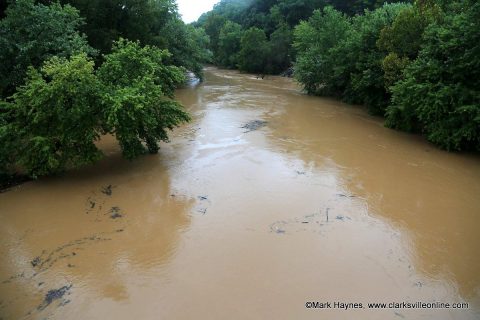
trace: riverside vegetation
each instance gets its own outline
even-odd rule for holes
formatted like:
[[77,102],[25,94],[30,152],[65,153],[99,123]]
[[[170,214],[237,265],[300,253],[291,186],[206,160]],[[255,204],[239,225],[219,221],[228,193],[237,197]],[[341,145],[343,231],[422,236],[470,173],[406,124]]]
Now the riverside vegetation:
[[381,0],[222,0],[190,26],[182,22],[174,0],[98,0],[92,1],[70,0],[52,1],[16,0],[0,6],[0,96],[0,180],[6,185],[17,172],[32,178],[52,174],[94,162],[102,156],[95,143],[103,134],[113,134],[118,141],[126,158],[132,159],[146,151],[157,153],[159,141],[168,141],[167,131],[188,120],[189,116],[173,98],[174,89],[185,81],[185,73],[188,69],[202,79],[202,66],[205,62],[258,74],[277,74],[293,68],[295,76],[308,94],[338,97],[350,103],[365,105],[372,114],[385,116],[387,127],[424,134],[431,143],[448,150],[479,151],[480,146],[480,4],[474,0],[423,0],[387,3]]
[[371,114],[384,116],[388,127],[415,133],[423,133],[429,141],[444,149],[462,151],[480,151],[480,31],[480,3],[474,0],[461,0],[449,1],[439,0],[395,1],[365,0],[342,1],[338,0],[222,0],[213,10],[203,15],[195,25],[203,27],[210,38],[210,45],[216,65],[264,74],[279,73],[293,65],[296,78],[309,94],[338,97],[350,103],[365,105]]
[[206,45],[208,38],[203,31],[182,23],[173,0],[146,1],[119,1],[101,0],[85,2],[77,0],[56,2],[46,1],[19,0],[9,2],[7,8],[2,8],[0,26],[0,74],[0,94],[3,99],[0,105],[0,179],[5,186],[12,182],[12,176],[18,173],[34,178],[39,176],[53,174],[94,162],[103,156],[95,143],[102,135],[111,134],[116,137],[126,158],[132,159],[148,150],[153,153],[158,152],[158,141],[168,141],[167,131],[190,118],[179,103],[173,100],[174,89],[185,81],[185,73],[188,69],[201,78],[202,65],[209,55]]

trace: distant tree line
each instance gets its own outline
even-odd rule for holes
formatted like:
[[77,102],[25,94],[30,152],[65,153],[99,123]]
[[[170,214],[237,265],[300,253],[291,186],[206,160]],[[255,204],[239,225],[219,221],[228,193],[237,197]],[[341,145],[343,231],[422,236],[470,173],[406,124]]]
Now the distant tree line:
[[386,117],[386,126],[396,129],[424,134],[428,140],[447,150],[480,150],[480,3],[474,0],[417,0],[412,3],[375,0],[223,0],[192,25],[182,23],[174,0],[11,0],[0,2],[0,163],[0,185],[17,172],[32,177],[56,173],[96,161],[102,156],[95,143],[103,134],[113,134],[118,141],[125,157],[131,159],[147,151],[158,152],[158,141],[168,141],[167,130],[189,119],[182,106],[173,100],[173,90],[185,80],[184,74],[188,69],[201,78],[203,62],[212,62],[221,66],[259,74],[277,74],[293,67],[296,78],[309,94],[335,96],[349,102],[366,105],[370,113]]
[[447,150],[480,150],[480,2],[473,0],[417,0],[412,3],[406,2],[327,0],[222,0],[213,10],[205,14],[195,24],[203,27],[210,38],[210,48],[214,55],[213,62],[221,66],[254,73],[279,73],[291,66],[294,66],[295,77],[309,94],[339,97],[347,102],[365,105],[370,113],[386,117],[386,126],[409,132],[423,133],[429,141]]
[[94,162],[102,156],[95,143],[104,134],[111,134],[116,137],[126,158],[131,159],[147,151],[154,153],[158,151],[158,141],[168,141],[167,131],[190,118],[182,106],[173,99],[174,89],[185,81],[187,69],[202,77],[202,64],[209,59],[208,37],[202,29],[183,24],[174,0],[66,0],[56,1],[12,0],[0,5],[0,148],[0,184],[5,184],[18,173],[32,177],[52,174]]
[[361,13],[366,9],[373,9],[379,7],[386,1],[378,0],[223,0],[214,6],[213,10],[202,15],[194,25],[204,28],[206,33],[210,38],[210,48],[213,54],[213,62],[218,65],[229,68],[237,68],[243,71],[268,74],[277,74],[289,68],[295,60],[296,52],[293,47],[293,31],[300,21],[308,19],[316,9],[320,9],[330,5],[349,16]]

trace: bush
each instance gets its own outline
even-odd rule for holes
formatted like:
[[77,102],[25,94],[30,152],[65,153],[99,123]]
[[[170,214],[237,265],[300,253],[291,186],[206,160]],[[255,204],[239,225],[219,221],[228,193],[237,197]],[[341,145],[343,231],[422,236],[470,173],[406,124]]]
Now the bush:
[[79,54],[69,59],[55,57],[49,60],[38,70],[33,68],[29,69],[25,85],[19,87],[13,96],[11,103],[4,103],[2,115],[3,123],[0,130],[2,134],[2,142],[8,140],[8,144],[2,144],[2,154],[7,155],[3,169],[19,167],[29,175],[35,177],[60,172],[69,167],[76,167],[99,160],[100,154],[94,143],[99,137],[100,113],[98,95],[99,84],[95,76],[93,62],[87,58],[85,54]]
[[[463,1],[461,6],[455,3],[449,6],[449,13],[445,15],[443,19],[431,24],[425,31],[423,47],[417,59],[406,69],[404,78],[392,87],[393,96],[391,105],[387,111],[387,126],[408,131],[421,130],[426,134],[428,140],[448,150],[480,150],[480,32],[480,3],[473,1]],[[419,123],[412,127],[411,123]]]
[[240,70],[253,73],[264,73],[266,70],[266,66],[268,51],[268,44],[266,36],[264,31],[255,27],[252,27],[244,32],[244,34],[241,39],[241,48],[238,59],[239,63],[238,65]]
[[398,14],[410,6],[403,4],[387,4],[373,11],[366,11],[364,15],[356,16],[353,20],[352,33],[342,45],[342,50],[349,53],[350,61],[350,83],[349,90],[345,90],[344,97],[346,101],[363,104],[367,106],[369,113],[377,115],[384,115],[387,106],[390,98],[385,86],[384,72],[382,68],[382,60],[386,57],[386,52],[379,50],[377,46],[377,41],[381,32],[386,26],[390,25]]
[[388,4],[374,11],[366,11],[364,15],[356,16],[351,19],[329,6],[320,11],[315,11],[312,17],[306,22],[302,22],[295,29],[295,39],[294,46],[297,51],[297,63],[295,69],[296,78],[302,83],[306,91],[311,94],[330,95],[339,96],[351,103],[366,104],[370,113],[383,115],[389,100],[389,96],[385,88],[384,72],[382,68],[382,61],[386,53],[377,48],[377,40],[382,30],[391,23],[398,13],[409,7],[404,4]]
[[293,53],[291,43],[292,43],[293,33],[292,29],[285,23],[281,23],[278,27],[270,36],[269,46],[268,51],[268,57],[267,62],[268,73],[278,74],[286,70],[291,66]]
[[337,60],[341,57],[336,54],[335,50],[339,43],[345,40],[351,28],[349,19],[343,14],[331,7],[327,7],[321,11],[316,10],[307,22],[303,21],[294,29],[294,41],[293,45],[297,53],[297,61],[295,67],[295,76],[309,94],[332,95],[336,95],[343,91],[344,87],[338,85],[335,69],[338,64]]
[[22,84],[29,66],[40,67],[44,61],[54,56],[69,57],[73,54],[84,52],[91,54],[95,52],[92,48],[88,46],[86,38],[78,32],[79,27],[83,25],[83,20],[76,9],[68,5],[62,6],[56,2],[49,5],[35,4],[33,0],[19,0],[11,3],[6,11],[6,17],[0,21],[0,97],[5,97],[13,94],[16,87]]
[[142,142],[146,144],[150,153],[156,153],[159,149],[157,141],[168,141],[167,129],[172,129],[179,124],[189,120],[189,116],[182,108],[180,104],[172,100],[175,87],[185,81],[184,70],[174,66],[163,65],[163,61],[170,57],[168,51],[149,46],[141,47],[139,43],[121,39],[114,44],[112,53],[105,56],[105,61],[98,71],[99,78],[103,85],[101,97],[103,106],[103,122],[104,130],[114,134],[121,145],[124,156],[130,160],[145,152]]
[[219,64],[224,67],[231,68],[236,68],[238,63],[238,53],[240,50],[240,44],[243,33],[240,25],[231,21],[227,21],[220,31],[219,38],[218,49],[218,53],[216,58]]
[[162,62],[170,57],[168,52],[154,47],[141,47],[138,42],[120,40],[114,44],[113,52],[105,57],[105,61],[95,74],[93,61],[84,53],[72,56],[70,59],[54,57],[46,61],[40,69],[30,68],[25,84],[17,88],[17,92],[9,99],[0,103],[0,176],[6,176],[19,171],[32,177],[53,174],[94,162],[102,156],[95,143],[102,134],[113,134],[119,142],[125,158],[132,159],[148,150],[153,153],[158,151],[158,141],[168,141],[167,130],[189,120],[189,116],[173,98],[175,87],[184,81],[184,70]]

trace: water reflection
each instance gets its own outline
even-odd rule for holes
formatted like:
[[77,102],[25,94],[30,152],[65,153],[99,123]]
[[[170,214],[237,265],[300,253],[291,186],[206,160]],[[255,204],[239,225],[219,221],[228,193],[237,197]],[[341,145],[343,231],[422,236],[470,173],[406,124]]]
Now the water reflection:
[[[289,79],[271,77],[261,80],[253,76],[209,68],[204,83],[178,90],[176,96],[192,114],[193,121],[173,132],[171,143],[163,144],[159,155],[128,162],[121,159],[115,146],[107,138],[101,143],[109,158],[95,166],[71,173],[66,177],[46,179],[21,186],[14,191],[0,195],[0,254],[5,258],[0,263],[0,276],[10,282],[0,284],[0,316],[17,319],[32,310],[32,317],[44,316],[54,319],[159,319],[225,318],[280,319],[356,318],[361,319],[478,319],[479,257],[478,218],[480,169],[477,157],[444,153],[432,148],[421,139],[383,128],[380,121],[366,115],[361,109],[330,100],[302,95]],[[470,310],[323,310],[319,313],[303,307],[307,300],[354,301],[470,301]],[[62,296],[42,310],[38,310],[51,289],[57,289],[50,297]],[[263,123],[259,127],[245,125]]]
[[[151,274],[157,274],[174,254],[179,245],[180,235],[190,224],[189,213],[195,200],[177,194],[172,188],[169,173],[162,160],[157,157],[148,156],[131,163],[121,159],[112,140],[107,138],[102,143],[110,156],[96,166],[75,172],[61,178],[50,178],[27,184],[3,195],[0,204],[1,236],[0,291],[3,309],[1,313],[6,318],[16,319],[30,315],[35,318],[55,315],[61,318],[62,312],[68,313],[85,304],[100,300],[110,300],[117,301],[128,300],[131,288],[129,283],[132,279],[146,277]],[[69,292],[54,300],[45,308],[39,308],[45,301],[49,291],[71,285]],[[55,309],[63,303],[63,308]]]
[[[283,152],[294,153],[306,163],[312,163],[321,170],[326,155],[341,169],[340,177],[345,188],[368,203],[369,213],[386,218],[397,227],[408,233],[414,246],[415,266],[427,275],[437,279],[453,279],[465,297],[478,299],[480,260],[480,240],[478,212],[480,205],[480,184],[480,169],[478,157],[446,153],[431,146],[418,137],[400,133],[383,128],[380,120],[376,121],[349,106],[326,99],[306,97],[292,94],[284,97],[287,102],[282,113],[270,119],[272,131],[269,135],[271,142]],[[278,83],[281,91],[283,79],[275,79]],[[277,137],[289,137],[287,142]]]

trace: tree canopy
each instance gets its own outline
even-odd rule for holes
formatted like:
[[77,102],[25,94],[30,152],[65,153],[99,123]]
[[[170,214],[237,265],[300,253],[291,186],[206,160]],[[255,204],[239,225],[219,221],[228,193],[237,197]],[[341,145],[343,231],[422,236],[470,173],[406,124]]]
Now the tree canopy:
[[108,0],[83,1],[75,0],[57,2],[26,0],[10,1],[0,21],[0,55],[1,59],[0,102],[0,181],[11,174],[22,173],[32,177],[53,174],[94,162],[103,155],[95,143],[102,135],[111,134],[116,137],[126,158],[131,159],[147,151],[154,153],[159,149],[158,141],[168,141],[168,131],[190,118],[174,97],[174,90],[185,81],[185,73],[189,70],[201,77],[202,63],[211,58],[207,46],[210,41],[203,30],[185,24],[181,21],[174,1],[166,0],[151,1],[145,0],[126,1]]
[[211,40],[210,47],[217,65],[229,68],[237,68],[244,72],[277,74],[293,67],[295,76],[308,94],[334,96],[351,103],[365,105],[370,113],[386,117],[386,126],[406,131],[423,133],[433,143],[450,150],[479,150],[479,88],[477,72],[479,60],[478,23],[478,4],[472,0],[447,1],[443,0],[391,1],[373,0],[248,0],[221,0],[211,11],[204,14],[197,22],[197,26],[204,27]]
[[387,4],[374,10],[349,18],[333,8],[326,8],[322,11],[316,11],[308,21],[300,23],[295,29],[294,46],[297,50],[296,76],[307,92],[313,94],[338,96],[350,102],[366,105],[371,113],[385,116],[387,127],[425,134],[428,140],[447,150],[480,150],[480,87],[478,73],[480,61],[479,28],[479,4],[474,1],[464,0],[447,3],[440,1],[419,1],[414,4]]
[[109,133],[116,137],[126,158],[132,159],[148,150],[152,153],[158,152],[158,140],[168,141],[167,129],[172,129],[179,124],[189,120],[189,116],[178,103],[172,99],[175,87],[184,81],[184,72],[178,67],[163,63],[171,56],[167,51],[148,46],[143,47],[137,42],[120,39],[114,45],[111,53],[104,57],[105,61],[98,70],[94,70],[94,63],[84,52],[67,58],[54,56],[37,69],[32,67],[28,71],[25,84],[19,87],[9,102],[3,101],[1,113],[3,125],[0,134],[2,145],[2,154],[10,156],[2,158],[4,170],[20,168],[33,177],[51,174],[95,162],[101,157],[101,151],[94,145],[100,136]]
[[101,96],[102,104],[102,126],[104,131],[115,135],[126,158],[131,159],[145,152],[144,143],[147,147],[149,152],[156,153],[159,149],[157,141],[168,141],[167,129],[172,129],[178,124],[189,120],[189,116],[184,112],[179,104],[173,100],[174,89],[185,81],[183,72],[179,67],[163,64],[170,58],[170,54],[166,51],[150,46],[141,47],[139,43],[121,39],[114,44],[112,53],[107,55],[104,62],[98,70],[98,77],[103,87]]
[[473,0],[448,5],[449,12],[426,27],[421,48],[416,59],[405,68],[402,78],[391,87],[393,94],[391,105],[387,109],[387,125],[394,128],[410,131],[419,131],[424,132],[430,141],[448,150],[480,150],[480,32],[480,4]]
[[190,118],[173,97],[173,92],[184,80],[187,69],[201,78],[203,62],[212,62],[220,66],[258,74],[277,74],[293,68],[295,76],[308,94],[335,96],[349,102],[365,105],[370,113],[386,117],[386,126],[405,131],[423,133],[430,142],[449,150],[480,150],[480,32],[480,6],[475,0],[422,0],[387,3],[382,0],[222,0],[195,23],[187,26],[181,19],[174,0],[37,0],[2,1],[0,11],[0,179],[11,173],[22,172],[32,177],[55,173],[96,161],[102,156],[95,143],[103,134],[113,134],[118,141],[126,158],[131,159],[147,151],[157,153],[160,141],[168,141],[168,131]]
[[49,5],[35,4],[33,0],[19,0],[11,3],[6,11],[6,17],[0,21],[0,65],[0,96],[6,96],[12,94],[17,86],[22,83],[29,66],[38,67],[46,60],[54,56],[67,57],[73,54],[83,52],[91,55],[96,52],[89,46],[85,35],[80,33],[79,28],[84,24],[84,20],[76,9],[69,5],[62,5],[55,3]]
[[[231,68],[235,66],[244,71],[258,70],[255,72],[279,74],[289,68],[295,59],[295,52],[292,47],[293,28],[303,20],[308,20],[315,10],[330,6],[349,16],[362,13],[367,9],[380,8],[385,1],[379,0],[353,0],[347,1],[331,0],[223,0],[214,6],[213,10],[202,15],[195,25],[204,28],[211,40],[209,48],[213,53],[215,63],[221,66]],[[238,61],[239,55],[228,60],[225,56],[231,56],[231,46],[220,46],[220,38],[222,30],[227,24],[231,27],[231,23],[238,25],[242,29],[236,31],[237,34],[255,28],[262,30],[266,34],[267,41],[266,45],[262,42],[264,52],[257,61],[251,61],[255,64],[263,63],[263,67],[250,67]],[[240,52],[243,48],[239,48],[236,52]]]

